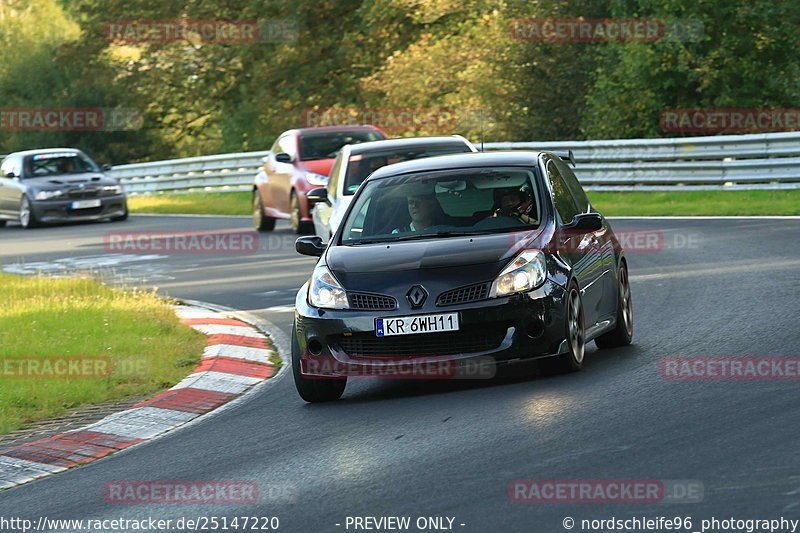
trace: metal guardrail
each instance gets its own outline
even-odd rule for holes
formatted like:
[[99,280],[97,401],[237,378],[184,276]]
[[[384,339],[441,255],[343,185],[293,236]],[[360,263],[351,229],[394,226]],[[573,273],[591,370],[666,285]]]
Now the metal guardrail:
[[177,193],[247,190],[251,188],[256,173],[268,151],[258,151],[186,158],[164,161],[131,164],[115,166],[108,174],[120,180],[130,195],[138,195],[168,192]]
[[[577,162],[576,173],[582,184],[589,190],[656,190],[775,189],[800,188],[800,132],[658,139],[634,139],[591,141],[499,142],[483,144],[486,150],[506,150],[573,151]],[[182,193],[249,189],[267,151],[259,151],[198,157],[116,166],[109,173],[121,180],[129,194]]]

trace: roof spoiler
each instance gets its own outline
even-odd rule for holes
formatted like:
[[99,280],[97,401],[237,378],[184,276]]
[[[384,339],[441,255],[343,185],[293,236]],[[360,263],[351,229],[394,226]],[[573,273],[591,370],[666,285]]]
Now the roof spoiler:
[[571,163],[573,167],[576,167],[576,161],[572,150],[568,150],[567,152],[560,151],[556,151],[550,152],[557,156],[564,161]]

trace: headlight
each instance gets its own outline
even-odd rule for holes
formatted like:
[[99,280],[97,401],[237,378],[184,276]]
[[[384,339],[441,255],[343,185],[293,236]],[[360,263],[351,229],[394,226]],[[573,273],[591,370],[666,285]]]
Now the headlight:
[[46,200],[60,196],[63,194],[63,190],[44,190],[36,193],[35,198],[37,200]]
[[123,190],[121,185],[114,185],[112,186],[107,186],[103,187],[103,191],[107,193],[114,194],[118,194],[122,193],[122,189]]
[[309,289],[309,302],[312,306],[320,308],[341,309],[349,308],[345,290],[341,286],[325,266],[319,266],[313,271],[311,282]]
[[520,292],[525,292],[536,288],[543,284],[546,278],[546,261],[544,253],[539,250],[525,250],[518,255],[501,273],[494,282],[489,297],[498,297]]
[[306,172],[305,176],[307,180],[310,184],[319,186],[326,185],[328,181],[328,177],[317,173],[311,172]]

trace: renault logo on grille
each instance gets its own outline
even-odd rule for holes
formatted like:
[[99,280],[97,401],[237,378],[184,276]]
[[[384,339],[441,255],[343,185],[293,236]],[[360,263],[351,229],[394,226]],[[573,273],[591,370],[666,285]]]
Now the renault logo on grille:
[[412,308],[419,308],[423,305],[427,298],[428,294],[426,290],[420,285],[414,285],[409,291],[406,296]]

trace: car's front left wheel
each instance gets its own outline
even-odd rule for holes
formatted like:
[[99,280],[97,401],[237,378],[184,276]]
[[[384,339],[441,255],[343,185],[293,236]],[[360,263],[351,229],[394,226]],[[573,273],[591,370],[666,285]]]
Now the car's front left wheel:
[[292,347],[291,351],[293,375],[297,391],[303,400],[310,403],[326,402],[337,400],[341,397],[346,387],[347,378],[326,378],[322,377],[312,378],[306,377],[302,375],[300,366],[301,354],[299,345],[296,334],[296,327],[293,325],[292,336]]
[[585,348],[585,331],[584,316],[580,291],[576,283],[572,282],[569,286],[567,297],[565,313],[565,335],[567,343],[567,352],[543,360],[544,368],[548,373],[558,373],[575,372],[581,370],[584,364]]
[[596,346],[601,349],[617,347],[628,345],[632,342],[633,330],[633,309],[629,277],[626,264],[622,262],[619,269],[618,276],[618,295],[616,324],[614,329],[602,335],[595,339]]

